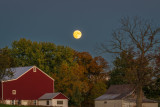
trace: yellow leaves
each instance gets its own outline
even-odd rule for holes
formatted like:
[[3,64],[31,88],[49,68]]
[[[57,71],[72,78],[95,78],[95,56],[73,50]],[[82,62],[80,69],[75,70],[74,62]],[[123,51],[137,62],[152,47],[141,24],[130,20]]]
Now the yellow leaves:
[[54,74],[53,77],[56,81],[55,82],[55,86],[56,90],[60,91],[66,94],[67,96],[72,97],[73,97],[76,91],[78,91],[80,93],[86,93],[89,89],[89,88],[86,76],[85,76],[84,72],[80,72],[82,71],[82,69],[78,64],[74,63],[73,66],[70,66],[68,63],[64,62],[63,62],[61,66],[60,64],[59,71],[59,72]]
[[[102,73],[107,66],[107,62],[102,58],[101,57],[97,57],[93,58],[88,52],[77,52],[71,48],[63,46],[56,46],[55,44],[47,42],[33,42],[29,40],[23,39],[18,40],[20,41],[15,41],[12,45],[12,53],[14,58],[15,56],[17,63],[18,66],[24,66],[35,65],[39,67],[48,74],[52,76],[55,80],[55,90],[57,90],[65,94],[71,98],[73,102],[80,102],[87,93],[91,90],[95,83],[95,82],[100,81],[97,79],[101,78],[100,74]],[[81,100],[76,100],[77,96],[79,96]],[[92,76],[93,78],[90,77]]]

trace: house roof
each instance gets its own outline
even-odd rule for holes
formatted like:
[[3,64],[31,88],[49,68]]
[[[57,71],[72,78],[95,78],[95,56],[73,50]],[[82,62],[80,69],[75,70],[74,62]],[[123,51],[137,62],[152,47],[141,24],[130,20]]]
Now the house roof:
[[[12,77],[8,77],[8,76],[3,79],[4,81],[7,80],[17,79],[19,77],[27,71],[33,67],[34,66],[28,66],[26,67],[20,67],[10,68],[10,71],[13,72],[13,76]],[[8,69],[7,68],[7,70],[8,70]]]
[[105,94],[95,99],[96,100],[108,100],[121,99],[125,97],[134,91],[134,85],[130,85],[128,84],[126,85],[111,85]]
[[56,93],[47,93],[43,95],[38,99],[41,100],[46,100],[53,99],[60,94],[64,96],[65,98],[70,99],[61,93],[59,92]]
[[59,94],[61,93],[47,93],[43,95],[39,98],[39,100],[46,99],[52,99],[58,95]]
[[105,94],[95,99],[96,100],[105,100],[114,99],[120,95],[121,94]]
[[122,94],[129,93],[134,90],[134,85],[126,84],[122,85],[111,85],[107,91],[106,94]]
[[[135,85],[126,84],[124,85],[111,85],[105,94],[95,99],[96,101],[111,100],[118,100],[122,99],[126,101],[133,102],[137,101],[136,100],[135,98],[129,97],[127,96],[130,96],[135,90]],[[151,100],[144,97],[143,98],[143,102],[152,103],[156,103],[156,101]]]

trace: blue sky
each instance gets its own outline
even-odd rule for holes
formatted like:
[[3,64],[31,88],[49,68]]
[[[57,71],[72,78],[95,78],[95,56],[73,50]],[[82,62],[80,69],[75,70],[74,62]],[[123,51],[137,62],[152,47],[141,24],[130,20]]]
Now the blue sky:
[[[111,33],[113,29],[118,28],[120,18],[126,16],[139,16],[148,19],[153,19],[154,23],[160,24],[160,0],[0,0],[0,48],[2,48],[5,46],[10,46],[14,40],[19,40],[20,38],[24,38],[39,42],[42,41],[55,43],[57,45],[61,45],[68,46],[78,51],[85,51],[89,52],[94,56],[100,55],[93,52],[98,43],[102,43],[107,42],[111,40]],[[75,29],[78,29],[82,31],[82,38],[78,40],[74,39],[72,34]],[[106,54],[102,54],[103,57],[110,62],[113,60],[111,55]]]

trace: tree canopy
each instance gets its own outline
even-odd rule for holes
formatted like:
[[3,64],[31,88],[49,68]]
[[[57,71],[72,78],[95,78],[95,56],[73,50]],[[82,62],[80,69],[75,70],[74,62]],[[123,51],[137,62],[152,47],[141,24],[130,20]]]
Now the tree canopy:
[[[93,57],[87,52],[79,52],[69,47],[61,46],[53,44],[55,43],[45,42],[33,42],[24,38],[23,38],[18,41],[13,41],[11,49],[7,49],[10,56],[14,60],[15,64],[14,66],[16,67],[23,66],[30,66],[35,65],[41,69],[55,79],[55,90],[63,93],[69,97],[70,99],[69,104],[72,105],[79,106],[84,105],[82,106],[92,107],[94,103],[94,99],[98,96],[100,96],[106,89],[106,83],[104,75],[101,73],[103,72],[108,68],[108,64],[101,56]],[[86,105],[86,102],[90,102],[88,103]],[[98,87],[101,86],[101,88]]]
[[[128,82],[136,85],[137,101],[136,100],[137,106],[138,107],[142,107],[142,99],[143,95],[142,88],[146,85],[148,85],[154,82],[158,79],[158,77],[160,70],[155,68],[155,63],[156,59],[155,58],[155,54],[157,47],[160,42],[158,38],[159,33],[160,31],[160,27],[156,27],[148,20],[143,19],[139,17],[129,18],[131,17],[125,17],[121,19],[120,27],[114,31],[112,35],[113,37],[110,47],[104,44],[100,45],[103,52],[116,53],[121,57],[117,57],[115,61],[114,60],[115,68],[112,72],[112,75],[117,75],[117,77],[120,73],[125,78],[121,80],[124,82]],[[114,72],[118,71],[116,70],[121,71],[116,74]]]
[[4,80],[6,76],[7,77],[12,77],[13,75],[13,73],[11,71],[10,66],[11,68],[14,63],[13,60],[10,56],[8,50],[8,48],[2,48],[4,49],[0,49],[0,80]]

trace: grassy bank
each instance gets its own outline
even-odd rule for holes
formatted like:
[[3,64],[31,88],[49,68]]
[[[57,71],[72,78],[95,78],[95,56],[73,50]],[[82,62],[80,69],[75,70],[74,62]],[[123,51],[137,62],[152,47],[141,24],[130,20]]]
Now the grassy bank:
[[10,105],[0,104],[0,107],[35,107],[33,106],[22,106],[14,105]]

